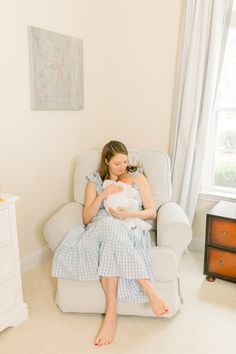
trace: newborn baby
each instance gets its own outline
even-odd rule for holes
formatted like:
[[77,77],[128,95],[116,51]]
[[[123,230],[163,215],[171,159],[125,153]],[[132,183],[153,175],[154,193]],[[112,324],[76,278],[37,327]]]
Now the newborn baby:
[[[118,181],[116,182],[109,180],[105,180],[103,183],[103,188],[106,188],[109,184],[114,184],[122,187],[122,191],[115,194],[109,195],[104,201],[104,206],[106,210],[109,214],[109,208],[115,208],[122,207],[130,209],[134,211],[139,211],[138,193],[137,189],[131,186],[133,181],[131,176],[127,174],[120,176]],[[137,228],[141,230],[147,230],[147,231],[151,229],[151,225],[143,220],[138,218],[129,218],[124,220],[125,224],[130,228]]]

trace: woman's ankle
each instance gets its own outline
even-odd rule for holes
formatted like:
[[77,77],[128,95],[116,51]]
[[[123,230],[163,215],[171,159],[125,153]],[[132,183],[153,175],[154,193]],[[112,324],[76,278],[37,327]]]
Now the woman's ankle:
[[112,308],[114,307],[110,308],[107,308],[105,312],[105,317],[111,319],[117,318],[116,317],[117,315],[116,308]]
[[154,287],[153,286],[151,282],[149,281],[151,280],[145,279],[141,279],[139,280],[138,281],[139,285],[141,286],[143,290],[147,295],[152,292]]

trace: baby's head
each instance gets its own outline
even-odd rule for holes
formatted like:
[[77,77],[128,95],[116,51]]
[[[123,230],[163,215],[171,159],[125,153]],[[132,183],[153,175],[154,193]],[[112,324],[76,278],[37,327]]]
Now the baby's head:
[[126,174],[121,175],[118,177],[118,181],[125,183],[129,185],[132,185],[132,178],[128,173],[124,173]]

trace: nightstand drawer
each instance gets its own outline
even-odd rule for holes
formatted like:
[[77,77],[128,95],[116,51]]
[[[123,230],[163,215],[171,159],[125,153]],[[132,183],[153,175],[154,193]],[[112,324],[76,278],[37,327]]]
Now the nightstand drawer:
[[11,240],[11,234],[10,221],[9,210],[8,208],[4,208],[0,210],[0,245],[7,242]]
[[14,277],[13,279],[12,279],[1,284],[0,285],[0,314],[14,307],[17,302],[16,291],[16,281]]
[[236,279],[236,253],[233,253],[216,249],[209,247],[208,248],[208,273],[212,273],[216,275],[220,275],[229,278],[233,279],[232,278]]
[[209,238],[209,243],[212,244],[230,248],[231,249],[235,249],[236,251],[236,224],[235,222],[231,222],[228,220],[226,220],[214,217],[210,219]]
[[2,247],[0,247],[0,284],[4,281],[8,280],[9,279],[14,276],[14,263],[12,246],[10,243],[9,245]]

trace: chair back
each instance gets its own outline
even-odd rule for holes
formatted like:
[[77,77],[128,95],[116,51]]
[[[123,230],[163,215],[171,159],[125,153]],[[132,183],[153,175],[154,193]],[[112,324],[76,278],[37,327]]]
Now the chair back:
[[[170,162],[169,157],[166,153],[155,150],[129,150],[129,164],[134,165],[138,165],[142,167],[150,185],[155,205],[157,209],[163,204],[171,200],[171,183]],[[76,201],[83,205],[85,188],[87,183],[86,176],[91,175],[97,170],[100,161],[101,151],[95,151],[79,155],[76,159],[76,164],[74,180],[74,197]]]

